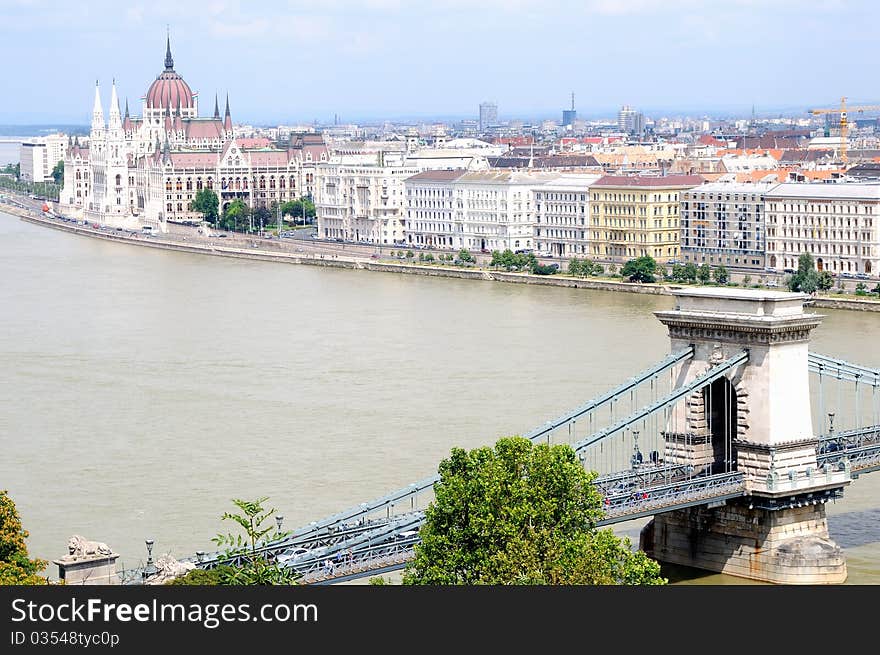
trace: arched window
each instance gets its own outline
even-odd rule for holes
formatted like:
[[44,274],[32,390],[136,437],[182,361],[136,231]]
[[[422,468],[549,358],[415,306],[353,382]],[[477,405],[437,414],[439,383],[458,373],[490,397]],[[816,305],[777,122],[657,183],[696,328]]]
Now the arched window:
[[183,209],[182,203],[177,203],[177,211],[182,213]]
[[170,212],[172,211],[172,203],[167,203],[167,212],[171,213]]
[[81,178],[81,171],[76,171],[76,180],[80,180]]
[[264,189],[266,188],[265,181],[265,177],[263,176],[261,176],[259,182],[259,189]]
[[237,177],[236,179],[235,177],[235,182],[234,186],[235,190],[240,190],[241,188],[241,179]]
[[167,192],[173,191],[172,190],[172,183],[170,179],[169,178],[166,182],[165,188]]
[[201,190],[203,187],[203,183],[201,178],[197,178],[196,183],[196,190]]
[[296,187],[295,176],[290,176],[289,181],[289,185],[290,189],[295,189]]
[[176,184],[175,186],[177,191],[181,191],[182,189],[182,179],[178,177],[176,180]]
[[118,187],[122,186],[121,185],[121,174],[117,174],[115,179],[116,183],[115,185]]
[[271,189],[275,189],[276,187],[275,179],[273,175],[269,180],[269,188]]
[[212,178],[209,177],[207,181],[207,188],[209,189],[213,189],[213,182]]
[[248,189],[248,180],[247,178],[243,178],[243,189],[246,190]]
[[192,180],[191,178],[187,178],[186,185],[186,189],[187,191],[191,191],[193,187]]

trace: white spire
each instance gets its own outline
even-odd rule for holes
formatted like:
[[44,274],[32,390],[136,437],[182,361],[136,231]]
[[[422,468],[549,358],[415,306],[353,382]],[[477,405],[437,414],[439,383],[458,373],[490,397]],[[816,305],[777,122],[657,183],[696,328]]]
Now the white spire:
[[92,133],[103,132],[105,127],[98,82],[96,79],[95,98],[93,110],[92,129]]
[[122,124],[120,108],[114,78],[112,85],[111,97],[109,111],[109,129],[112,130],[116,129],[121,131],[122,127]]

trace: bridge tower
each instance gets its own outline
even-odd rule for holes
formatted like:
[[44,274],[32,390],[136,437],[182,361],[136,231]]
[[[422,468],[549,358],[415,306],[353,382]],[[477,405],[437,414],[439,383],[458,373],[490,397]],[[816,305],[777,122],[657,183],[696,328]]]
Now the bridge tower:
[[641,549],[659,561],[774,583],[793,584],[842,583],[846,578],[846,562],[840,547],[829,538],[824,502],[841,496],[850,472],[817,467],[817,437],[813,432],[809,382],[808,351],[810,332],[821,323],[822,316],[804,311],[804,294],[727,288],[675,289],[676,308],[654,313],[668,329],[673,353],[692,344],[695,355],[677,366],[676,385],[681,386],[744,349],[749,359],[710,385],[694,393],[672,408],[664,434],[666,463],[693,465],[695,472],[744,472],[749,495],[717,505],[705,505],[659,514],[641,531]]

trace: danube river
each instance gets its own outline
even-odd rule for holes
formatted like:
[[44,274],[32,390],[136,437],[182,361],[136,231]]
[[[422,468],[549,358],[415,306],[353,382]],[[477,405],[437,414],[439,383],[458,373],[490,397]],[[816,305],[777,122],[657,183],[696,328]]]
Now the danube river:
[[[8,489],[22,515],[32,555],[51,560],[65,553],[68,536],[77,534],[112,545],[126,568],[145,559],[144,538],[155,539],[154,555],[186,556],[199,549],[212,550],[211,536],[234,528],[219,518],[234,499],[267,496],[291,529],[431,476],[453,446],[469,448],[490,444],[500,436],[526,432],[646,368],[669,352],[668,336],[651,312],[671,307],[671,297],[449,279],[229,259],[170,252],[107,242],[43,228],[0,213],[0,303],[4,325],[0,335],[0,489]],[[828,511],[832,535],[848,553],[849,583],[880,583],[880,472],[859,478]],[[880,367],[880,351],[870,344],[880,325],[880,314],[829,310],[813,338],[816,351]],[[741,583],[729,576],[688,576],[682,582]],[[617,529],[637,540],[639,522]]]

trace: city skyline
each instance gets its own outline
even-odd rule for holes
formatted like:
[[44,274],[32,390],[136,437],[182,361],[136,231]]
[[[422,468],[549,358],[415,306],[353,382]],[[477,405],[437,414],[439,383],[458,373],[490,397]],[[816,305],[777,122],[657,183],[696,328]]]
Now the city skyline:
[[[84,8],[50,3],[45,0],[18,0],[0,9],[0,19],[13,26],[0,49],[6,60],[22,62],[7,72],[7,97],[0,111],[0,123],[23,125],[48,122],[87,123],[96,79],[107,91],[114,78],[123,104],[127,98],[133,113],[140,114],[142,93],[161,70],[166,33],[169,29],[178,72],[199,92],[203,116],[211,111],[214,94],[228,95],[236,121],[259,123],[362,122],[386,118],[441,119],[476,118],[482,101],[498,103],[498,119],[559,118],[574,92],[579,118],[611,117],[626,103],[652,116],[678,113],[748,115],[754,105],[758,116],[806,113],[811,106],[833,106],[844,95],[854,104],[875,101],[859,62],[873,60],[876,49],[870,27],[880,15],[872,3],[856,0],[804,4],[786,0],[770,5],[744,0],[708,7],[693,0],[615,2],[599,0],[580,3],[486,2],[475,8],[460,0],[444,0],[414,9],[394,0],[265,3],[256,15],[240,2],[173,3],[168,0],[130,4],[122,11],[104,0],[87,3]],[[818,39],[826,53],[846,52],[842,66],[840,56],[814,53]]]

